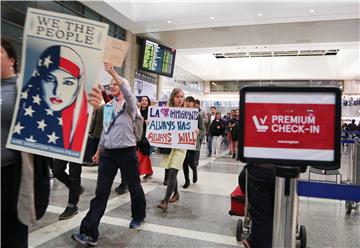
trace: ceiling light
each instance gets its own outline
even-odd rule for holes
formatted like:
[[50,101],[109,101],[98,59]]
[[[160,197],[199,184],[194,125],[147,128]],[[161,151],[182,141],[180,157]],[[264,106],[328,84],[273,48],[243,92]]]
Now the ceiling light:
[[315,11],[316,10],[313,9],[309,10],[310,13],[314,13]]
[[167,23],[170,24],[173,22],[169,20],[168,19]]
[[213,20],[216,18],[212,16],[211,15],[210,19]]
[[258,16],[262,16],[262,13],[258,13]]

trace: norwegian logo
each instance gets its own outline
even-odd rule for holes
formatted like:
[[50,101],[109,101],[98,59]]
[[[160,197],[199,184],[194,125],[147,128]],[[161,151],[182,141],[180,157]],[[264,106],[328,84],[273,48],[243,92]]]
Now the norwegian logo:
[[262,118],[258,118],[257,116],[253,115],[252,118],[257,131],[258,132],[267,132],[267,131],[269,128],[269,126],[265,125],[267,118],[267,116],[266,116]]

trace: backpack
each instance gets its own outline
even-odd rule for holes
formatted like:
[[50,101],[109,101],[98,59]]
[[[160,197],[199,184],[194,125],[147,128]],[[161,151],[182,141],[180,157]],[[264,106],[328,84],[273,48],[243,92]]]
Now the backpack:
[[[143,133],[143,125],[144,120],[140,113],[138,109],[137,110],[135,115],[135,119],[133,121],[133,131],[137,142],[141,141]],[[110,122],[110,127],[108,128],[108,132],[114,123],[117,117],[121,115],[125,110],[125,109],[128,110],[129,115],[131,116],[132,114],[126,107],[126,103],[125,101],[123,108],[123,110],[118,113],[114,119],[113,118],[111,124]],[[105,111],[104,112],[105,114]]]
[[139,114],[137,110],[135,117],[135,119],[133,121],[134,135],[135,133],[136,142],[138,142],[142,140],[143,132],[143,128],[144,122],[143,118],[140,113]]

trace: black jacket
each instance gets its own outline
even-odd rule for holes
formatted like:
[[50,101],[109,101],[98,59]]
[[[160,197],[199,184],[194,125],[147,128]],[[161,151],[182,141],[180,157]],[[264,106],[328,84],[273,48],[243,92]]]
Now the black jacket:
[[214,119],[212,123],[211,122],[210,130],[210,134],[213,136],[219,136],[224,134],[225,128],[225,127],[221,120]]

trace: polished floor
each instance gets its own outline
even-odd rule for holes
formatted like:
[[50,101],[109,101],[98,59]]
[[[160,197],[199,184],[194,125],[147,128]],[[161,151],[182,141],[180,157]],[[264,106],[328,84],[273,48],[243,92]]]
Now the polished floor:
[[[225,149],[219,158],[207,157],[205,147],[202,148],[199,170],[199,181],[186,189],[181,188],[184,182],[183,171],[179,172],[178,179],[180,186],[180,201],[170,204],[167,213],[163,213],[156,206],[164,196],[166,187],[162,185],[164,170],[158,166],[160,155],[152,155],[154,174],[151,179],[142,180],[147,202],[147,216],[146,221],[142,228],[136,230],[128,228],[130,217],[130,201],[128,193],[119,196],[113,191],[110,196],[106,211],[100,225],[100,235],[97,247],[205,247],[241,247],[235,237],[236,223],[239,217],[229,215],[230,203],[230,194],[237,184],[238,175],[242,168],[243,164],[231,158]],[[307,234],[307,247],[360,247],[360,215],[359,210],[352,212],[350,216],[345,215],[345,205],[343,201],[328,200],[300,197],[298,224],[306,226]],[[68,220],[59,221],[58,216],[65,209],[68,192],[67,188],[55,179],[52,183],[50,204],[45,215],[36,226],[31,227],[29,238],[30,247],[83,247],[70,238],[71,234],[78,229],[82,219],[88,211],[90,201],[94,196],[97,174],[97,167],[83,167],[82,184],[85,188],[85,192],[81,196],[79,204],[79,214]],[[335,180],[335,176],[328,176],[312,174],[310,178],[321,180]],[[343,165],[340,171],[345,179],[347,174],[347,155],[345,150]],[[116,175],[113,190],[117,186],[120,180],[120,175]],[[308,173],[304,173],[300,177],[308,179]]]

